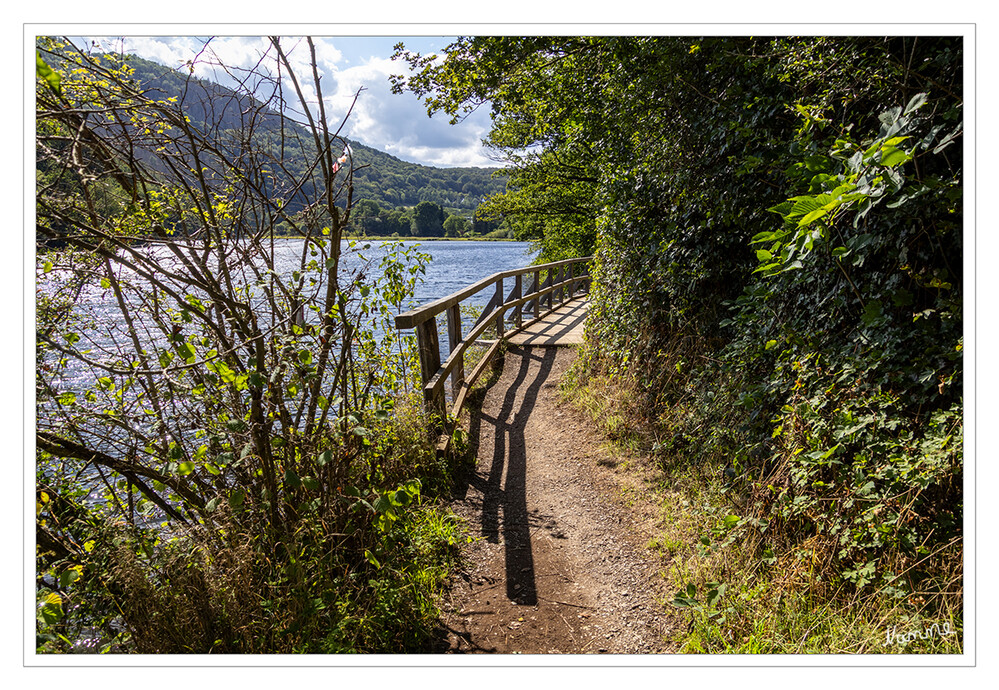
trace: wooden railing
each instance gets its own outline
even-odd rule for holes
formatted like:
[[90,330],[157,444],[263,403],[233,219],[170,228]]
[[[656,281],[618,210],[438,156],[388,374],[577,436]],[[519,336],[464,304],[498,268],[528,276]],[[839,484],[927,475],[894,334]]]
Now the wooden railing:
[[[395,320],[397,329],[416,329],[425,405],[428,411],[446,420],[445,382],[450,375],[452,392],[451,419],[457,418],[464,404],[466,396],[505,338],[530,325],[586,290],[589,282],[588,265],[592,257],[583,257],[496,273],[464,289],[413,310],[398,315]],[[461,303],[480,292],[492,288],[492,296],[476,322],[466,334],[462,333]],[[465,377],[464,364],[465,354],[469,347],[479,341],[490,346],[469,376]],[[440,313],[446,313],[448,343],[450,353],[442,364],[437,318]],[[482,337],[490,327],[495,328],[495,338],[486,341]],[[512,278],[512,287],[507,295],[504,289],[504,282]],[[525,316],[533,317],[525,321]]]

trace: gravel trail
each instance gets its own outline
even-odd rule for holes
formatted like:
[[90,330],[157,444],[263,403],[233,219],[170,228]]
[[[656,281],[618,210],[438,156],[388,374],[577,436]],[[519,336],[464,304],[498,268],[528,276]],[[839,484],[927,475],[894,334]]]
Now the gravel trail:
[[446,630],[438,650],[452,653],[595,654],[647,654],[673,651],[663,638],[673,624],[657,574],[662,566],[645,547],[656,521],[655,509],[641,500],[641,480],[617,467],[601,436],[579,412],[558,400],[558,382],[576,355],[573,348],[510,347],[503,360],[498,377],[486,391],[480,409],[472,412],[469,424],[470,441],[477,450],[477,463],[461,484],[451,507],[465,520],[470,534],[478,538],[466,547],[466,570],[455,578],[444,606]]

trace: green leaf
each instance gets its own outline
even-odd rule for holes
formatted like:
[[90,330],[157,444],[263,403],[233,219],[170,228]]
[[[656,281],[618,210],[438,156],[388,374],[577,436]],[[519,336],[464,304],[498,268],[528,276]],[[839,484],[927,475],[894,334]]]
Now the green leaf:
[[870,300],[865,306],[864,312],[861,317],[865,325],[870,326],[877,322],[881,317],[883,313],[883,306],[879,300]]
[[61,78],[59,74],[50,68],[42,58],[39,51],[36,51],[36,75],[45,81],[47,85],[56,95],[61,97]]
[[798,227],[803,227],[828,214],[829,209],[822,207],[814,210],[805,215],[798,223]]
[[395,492],[389,492],[379,496],[372,505],[374,510],[379,513],[384,513],[391,512],[395,503],[391,494]]
[[754,273],[770,273],[774,271],[781,266],[781,262],[773,262],[760,267],[759,267],[752,272]]
[[957,126],[953,131],[942,139],[933,150],[934,154],[938,153],[951,144],[963,131],[963,123]]
[[77,568],[70,568],[60,574],[59,580],[61,588],[65,589],[81,577],[81,574]]
[[904,110],[903,115],[908,115],[924,105],[927,101],[927,93],[917,93],[908,103]]
[[57,623],[63,618],[62,599],[59,595],[53,592],[50,592],[41,599],[39,606],[39,615],[46,624],[53,625]]
[[685,596],[682,590],[677,594],[672,602],[672,605],[677,608],[691,608],[697,606],[698,602],[695,599]]
[[713,608],[719,600],[723,597],[728,585],[724,583],[711,583],[707,586],[711,587],[707,593],[706,602],[708,606]]
[[882,149],[881,165],[890,168],[895,167],[907,161],[911,160],[911,155],[900,149],[893,147],[886,147]]
[[804,164],[809,171],[816,172],[821,172],[828,169],[830,161],[826,156],[820,155],[813,155],[805,157]]
[[[786,216],[790,212],[794,205],[794,201],[787,201],[766,209],[770,212],[772,212],[782,216]],[[755,237],[753,241],[757,241],[756,238],[763,234],[768,234],[773,235],[773,233],[761,233]]]

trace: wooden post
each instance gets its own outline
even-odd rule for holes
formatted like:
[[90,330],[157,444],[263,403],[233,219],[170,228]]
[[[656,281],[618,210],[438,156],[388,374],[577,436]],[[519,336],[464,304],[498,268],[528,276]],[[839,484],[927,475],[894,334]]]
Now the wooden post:
[[418,349],[421,366],[421,374],[424,390],[425,406],[429,412],[439,414],[443,420],[445,415],[443,395],[435,396],[425,388],[427,384],[440,368],[441,364],[436,318],[431,317],[416,326]]
[[537,295],[541,288],[540,283],[540,270],[535,270],[533,273],[533,291],[535,294],[533,301],[533,314],[534,318],[538,318],[540,315],[540,299]]
[[497,279],[496,284],[495,300],[498,311],[495,324],[496,322],[497,339],[502,339],[505,333],[504,318],[505,311],[502,308],[505,301],[503,291],[503,277]]
[[[460,313],[460,302],[447,309],[449,345],[451,353],[458,347],[462,339],[462,333]],[[458,362],[452,371],[451,376],[452,396],[457,396],[460,389],[464,382],[464,360]]]
[[[522,296],[522,287],[523,285],[522,274],[517,274],[515,277],[515,287],[510,299],[519,300]],[[523,327],[523,305],[517,304],[514,309],[514,322],[517,328]]]

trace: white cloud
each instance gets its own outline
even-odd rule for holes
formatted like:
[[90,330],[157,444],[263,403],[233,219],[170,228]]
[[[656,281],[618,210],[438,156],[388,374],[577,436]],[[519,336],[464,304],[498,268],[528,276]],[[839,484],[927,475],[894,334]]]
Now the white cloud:
[[450,126],[445,116],[428,117],[424,105],[411,94],[392,94],[388,76],[401,71],[401,66],[388,59],[375,59],[358,66],[345,69],[337,73],[338,91],[327,100],[330,108],[344,113],[349,108],[355,94],[359,94],[346,131],[350,137],[403,159],[438,166],[496,165],[487,159],[481,143],[489,128],[488,115],[482,113],[456,126]]

